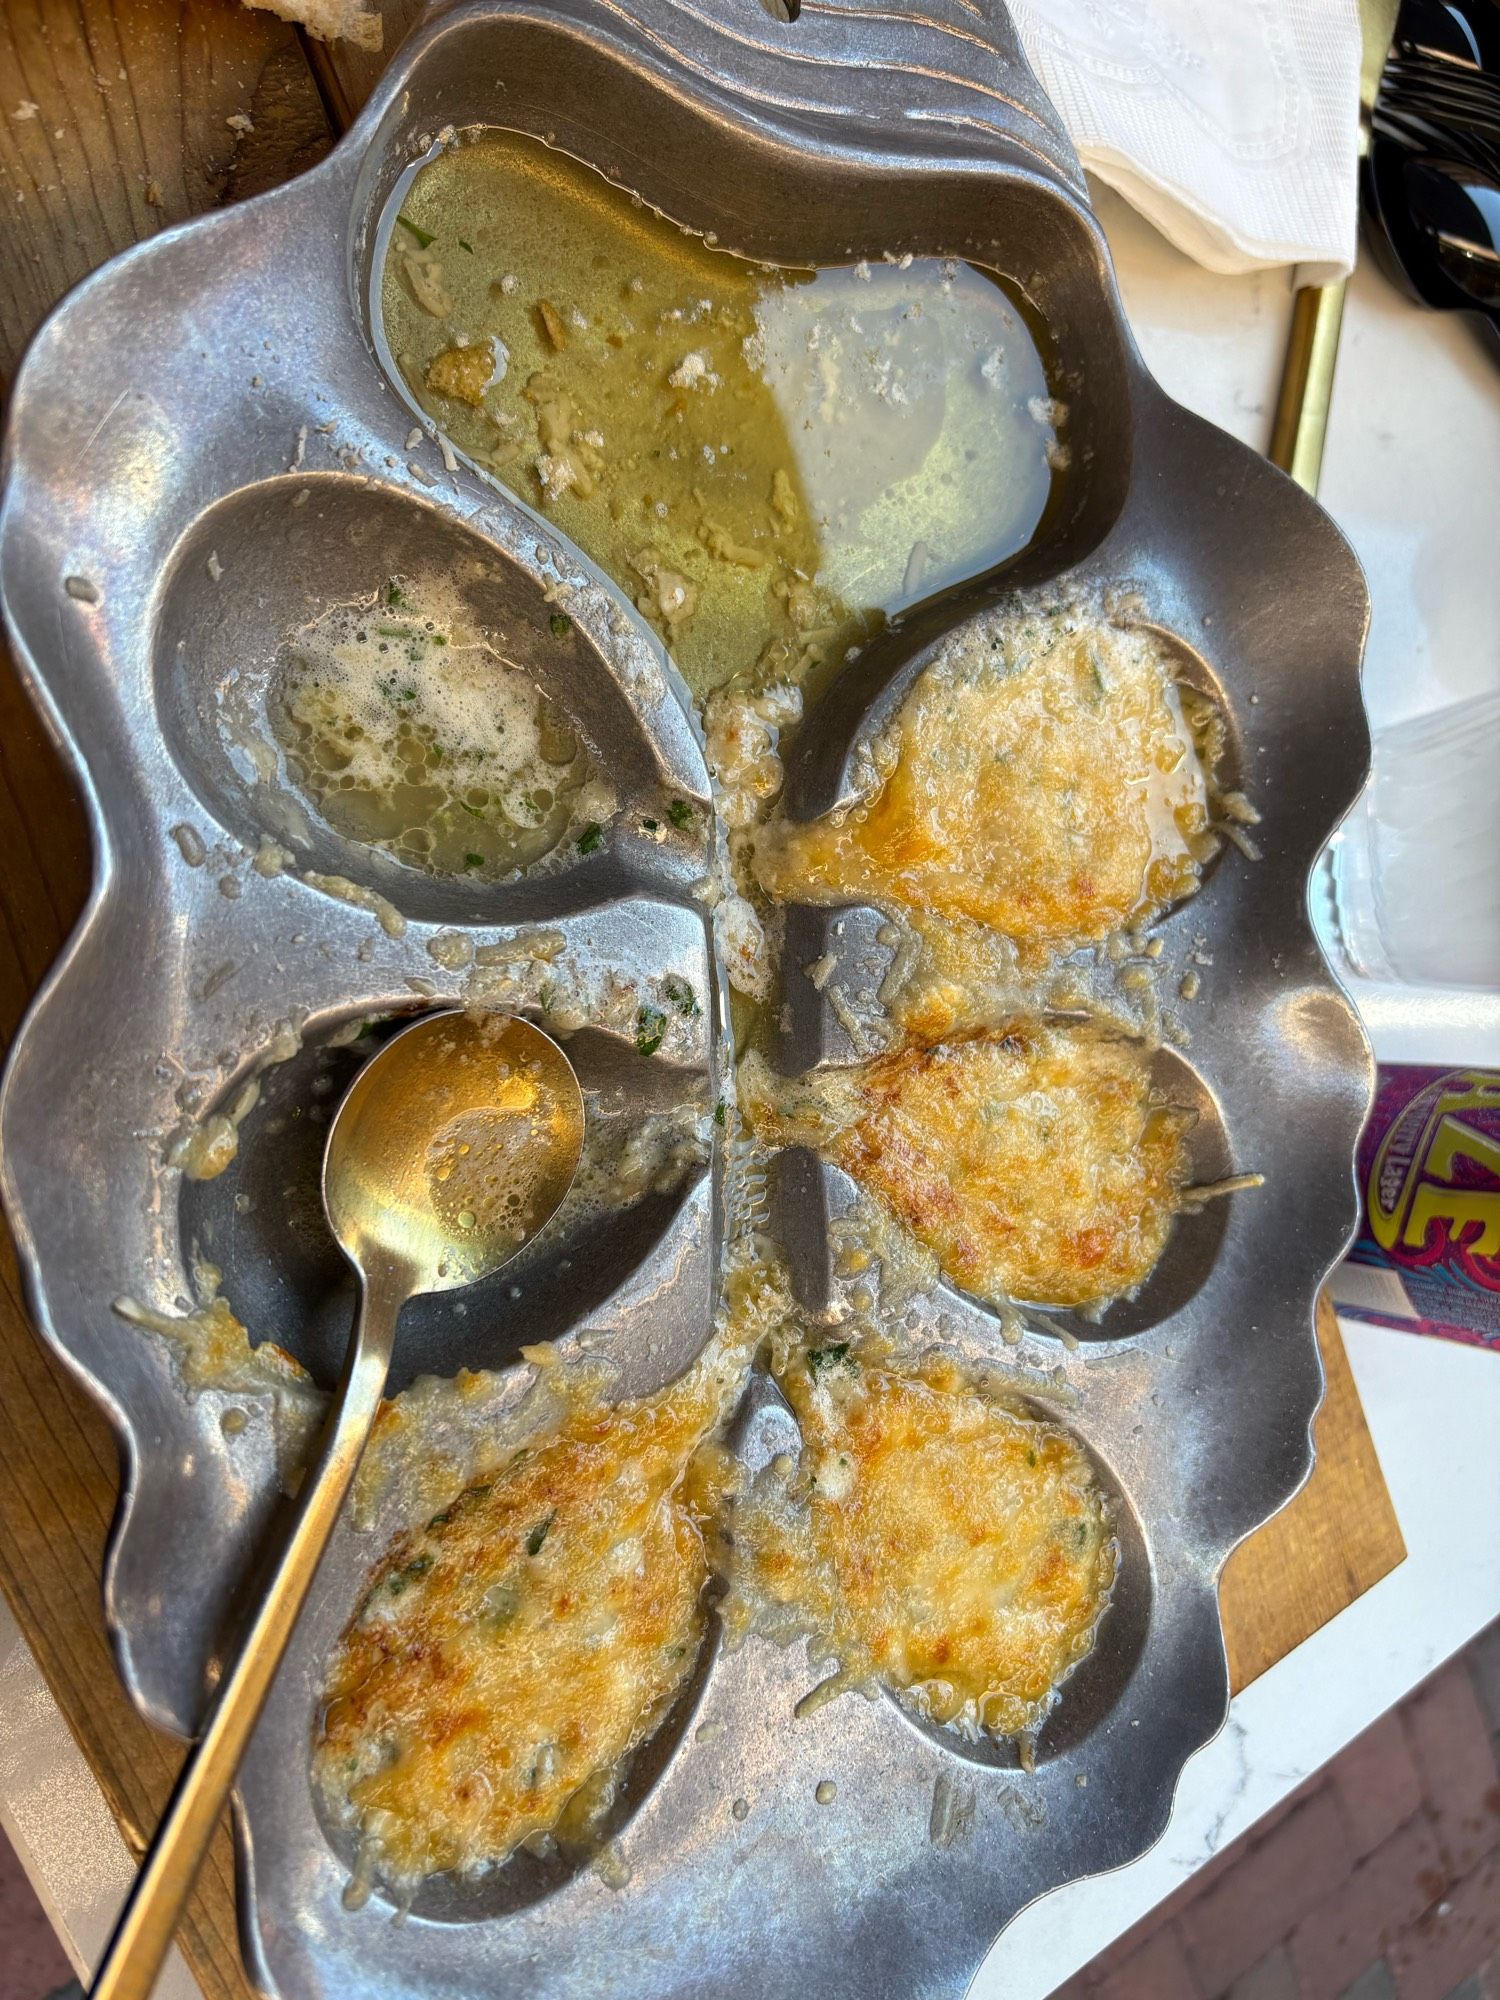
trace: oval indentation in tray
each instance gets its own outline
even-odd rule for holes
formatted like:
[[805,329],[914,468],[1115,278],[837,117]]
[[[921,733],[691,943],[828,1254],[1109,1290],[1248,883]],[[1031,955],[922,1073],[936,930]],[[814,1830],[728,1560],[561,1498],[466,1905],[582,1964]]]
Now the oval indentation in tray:
[[[355,1309],[354,1275],[330,1235],[321,1202],[320,1180],[328,1117],[356,1071],[399,1017],[352,1046],[313,1042],[260,1074],[261,1100],[243,1124],[236,1158],[216,1179],[181,1182],[181,1231],[184,1244],[221,1271],[224,1293],[255,1340],[271,1339],[294,1355],[322,1387],[333,1387],[342,1364]],[[572,1195],[532,1244],[497,1274],[456,1296],[439,1293],[414,1300],[404,1310],[390,1377],[393,1394],[421,1375],[451,1375],[460,1368],[500,1368],[515,1359],[519,1346],[558,1338],[581,1325],[636,1272],[669,1231],[694,1185],[709,1170],[705,1162],[668,1191],[649,1188],[626,1207],[593,1207]],[[612,1128],[631,1133],[653,1112],[709,1113],[707,1076],[642,1055],[616,1035],[586,1027],[563,1042],[583,1086],[590,1129],[607,1148]]]
[[[1033,1757],[1038,1766],[1077,1748],[1098,1729],[1122,1699],[1145,1648],[1151,1623],[1154,1595],[1151,1560],[1143,1528],[1127,1493],[1106,1463],[1082,1434],[1065,1425],[1087,1453],[1100,1484],[1110,1499],[1120,1563],[1110,1601],[1102,1615],[1092,1647],[1062,1682],[1055,1704],[1037,1735]],[[1020,1768],[1017,1741],[983,1735],[972,1741],[950,1727],[931,1721],[893,1689],[886,1696],[902,1718],[935,1746],[966,1761],[996,1769]],[[1046,1422],[1059,1423],[1054,1412],[1037,1412]]]
[[[1158,1263],[1134,1294],[1113,1299],[1095,1319],[1076,1311],[1055,1311],[1029,1304],[1025,1309],[1040,1329],[1064,1331],[1081,1342],[1108,1342],[1142,1333],[1181,1312],[1210,1278],[1219,1256],[1228,1223],[1232,1197],[1224,1197],[1176,1214]],[[1195,1119],[1185,1138],[1189,1187],[1207,1187],[1226,1179],[1235,1171],[1220,1105],[1206,1082],[1185,1055],[1163,1045],[1152,1056],[1151,1079],[1154,1092],[1165,1104],[1190,1110]]]
[[[1244,722],[1230,696],[1223,677],[1210,658],[1171,627],[1146,617],[1123,618],[1124,625],[1142,630],[1156,639],[1168,656],[1175,682],[1207,698],[1214,705],[1223,733],[1222,748],[1212,770],[1213,790],[1220,794],[1253,791],[1254,773],[1247,768]],[[1233,842],[1220,834],[1217,850],[1200,867],[1198,891],[1169,905],[1144,928],[1149,934],[1179,920],[1191,924],[1206,889],[1226,860],[1244,863]]]
[[584,895],[603,891],[612,840],[585,857],[568,841],[517,880],[479,882],[428,875],[334,829],[305,793],[291,784],[265,715],[288,644],[312,620],[332,607],[367,601],[390,578],[432,579],[458,598],[499,655],[524,669],[572,726],[623,805],[656,797],[660,765],[649,736],[606,659],[602,643],[575,617],[562,634],[551,629],[555,610],[537,577],[522,562],[431,503],[336,474],[270,480],[233,493],[198,518],[180,541],[158,598],[154,635],[155,698],[164,741],[183,775],[214,820],[254,850],[263,837],[293,850],[299,867],[348,879],[384,897],[408,917],[437,922],[515,920],[538,912],[558,895],[558,874],[578,875]]
[[[550,75],[544,104],[531,104],[513,83],[502,104],[455,75],[457,95],[444,139],[433,142],[432,127],[406,109],[391,121],[377,168],[361,185],[354,226],[362,260],[360,289],[366,337],[395,393],[423,426],[443,431],[441,415],[424,406],[390,347],[382,298],[384,269],[396,219],[414,181],[445,144],[460,144],[487,131],[525,134],[576,159],[693,235],[738,258],[799,271],[896,260],[897,247],[916,257],[958,258],[1013,285],[1057,339],[1058,355],[1051,390],[1068,403],[1071,467],[1027,542],[992,566],[925,599],[902,615],[939,629],[954,623],[975,590],[1045,580],[1085,560],[1104,542],[1123,508],[1131,442],[1122,420],[1126,357],[1114,326],[1096,311],[1089,247],[1072,210],[1036,182],[991,187],[974,232],[956,240],[941,213],[897,178],[865,172],[826,205],[733,203],[705,211],[698,177],[672,172],[669,131],[715,153],[735,151],[736,140],[722,120],[702,121],[690,102],[664,100],[651,105],[652,145],[631,147],[624,171],[587,91],[567,103],[568,86]],[[487,465],[465,458],[478,477],[511,490]],[[722,168],[740,177],[747,164],[725,157]],[[881,659],[889,642],[881,637],[866,654]]]
[[[1230,1198],[1213,1199],[1201,1208],[1176,1214],[1157,1265],[1133,1295],[1115,1298],[1094,1318],[1076,1310],[1026,1303],[1019,1308],[1033,1331],[1060,1335],[1082,1343],[1106,1343],[1141,1334],[1180,1312],[1210,1279],[1228,1226]],[[879,1203],[851,1174],[796,1145],[775,1156],[773,1178],[778,1233],[790,1259],[798,1303],[817,1316],[841,1317],[849,1305],[846,1285],[837,1272],[832,1227],[857,1202]],[[1228,1136],[1215,1095],[1185,1056],[1164,1046],[1152,1053],[1151,1078],[1154,1093],[1164,1103],[1191,1111],[1194,1121],[1186,1137],[1188,1185],[1211,1186],[1234,1172]],[[945,1277],[935,1291],[963,1299],[994,1320],[996,1353],[1004,1346],[996,1303],[967,1292]]]
[[[1151,1624],[1154,1595],[1151,1555],[1142,1524],[1126,1488],[1083,1431],[1025,1396],[1011,1397],[1032,1420],[1066,1430],[1087,1454],[1102,1490],[1109,1498],[1120,1559],[1117,1578],[1092,1646],[1063,1681],[1058,1699],[1038,1735],[1035,1754],[1038,1765],[1075,1749],[1100,1726],[1124,1695],[1145,1648]],[[749,1473],[761,1473],[777,1453],[801,1451],[801,1433],[796,1414],[771,1376],[757,1371],[729,1432],[729,1441]],[[945,1752],[997,1770],[1020,1767],[1016,1741],[985,1735],[971,1741],[952,1728],[928,1719],[896,1689],[885,1687],[884,1698],[905,1723]]]
[[[721,1650],[721,1627],[711,1607],[694,1669],[659,1725],[630,1757],[623,1782],[600,1828],[596,1847],[538,1855],[520,1849],[503,1862],[466,1877],[452,1872],[427,1877],[410,1898],[397,1898],[377,1883],[371,1899],[429,1922],[446,1925],[481,1923],[522,1911],[559,1892],[593,1865],[598,1852],[623,1832],[654,1791],[690,1733]],[[353,1878],[359,1849],[355,1830],[333,1818],[314,1781],[314,1812],[323,1836]]]

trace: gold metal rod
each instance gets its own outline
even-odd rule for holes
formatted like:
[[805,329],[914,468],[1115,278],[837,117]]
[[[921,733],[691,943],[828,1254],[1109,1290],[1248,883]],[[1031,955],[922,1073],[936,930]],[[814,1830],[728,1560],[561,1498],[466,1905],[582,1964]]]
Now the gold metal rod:
[[411,1288],[403,1271],[390,1284],[371,1272],[347,1373],[316,1470],[304,1491],[292,1533],[230,1673],[220,1685],[201,1738],[190,1754],[90,1989],[92,2000],[149,2000],[253,1730],[335,1524],[381,1401],[399,1308]]
[[1323,457],[1347,284],[1343,279],[1331,285],[1300,288],[1295,295],[1287,352],[1276,404],[1269,458],[1309,493],[1317,493]]
[[[1341,279],[1333,285],[1301,288],[1295,294],[1292,320],[1268,457],[1309,493],[1316,495],[1321,471],[1347,282]],[[1361,51],[1359,152],[1368,151],[1371,115],[1395,29],[1399,0],[1359,0]]]

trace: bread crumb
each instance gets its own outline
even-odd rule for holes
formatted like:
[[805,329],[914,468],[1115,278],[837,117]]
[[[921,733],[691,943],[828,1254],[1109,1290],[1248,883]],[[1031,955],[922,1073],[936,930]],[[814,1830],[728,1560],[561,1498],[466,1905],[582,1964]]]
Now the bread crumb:
[[539,299],[537,307],[537,312],[544,335],[554,351],[561,351],[567,344],[567,329],[559,313],[548,299]]
[[667,379],[670,386],[681,388],[691,388],[702,384],[711,390],[719,386],[720,378],[711,369],[708,355],[701,350],[694,350],[685,355],[680,364],[670,372]]

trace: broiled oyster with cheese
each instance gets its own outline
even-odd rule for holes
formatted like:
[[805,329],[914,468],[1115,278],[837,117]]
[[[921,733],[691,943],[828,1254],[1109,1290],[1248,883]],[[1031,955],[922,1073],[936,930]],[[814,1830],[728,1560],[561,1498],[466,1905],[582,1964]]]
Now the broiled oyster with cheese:
[[749,1115],[768,1142],[808,1144],[849,1173],[932,1252],[949,1280],[980,1297],[1065,1307],[1092,1307],[1139,1286],[1153,1271],[1190,1176],[1186,1140],[1194,1113],[1163,1103],[1153,1087],[1147,1047],[1094,1023],[1028,1022],[927,1046],[911,1045],[841,1074],[822,1076],[817,1089],[780,1089],[762,1070],[748,1070]]
[[878,1683],[895,1690],[922,1713],[969,1736],[1029,1734],[1040,1726],[1066,1677],[1090,1649],[1119,1564],[1108,1504],[1081,1445],[1067,1431],[1013,1411],[974,1385],[952,1364],[930,1360],[919,1373],[903,1373],[842,1341],[796,1352],[780,1382],[798,1417],[804,1443],[796,1474],[783,1484],[764,1476],[734,1516],[732,1563],[737,1617],[787,1637],[799,1629],[810,1634],[815,1657],[832,1658],[838,1671],[819,1694]]
[[[962,627],[913,686],[877,756],[878,787],[851,807],[807,825],[776,824],[760,837],[756,866],[764,889],[782,901],[871,903],[932,920],[984,926],[1013,941],[1022,964],[1032,966],[1148,920],[1196,887],[1201,865],[1215,850],[1204,764],[1164,647],[1154,633],[1072,613],[991,617]],[[1205,742],[1215,733],[1206,714],[1201,724]]]
[[585,1399],[551,1432],[391,1547],[333,1658],[314,1761],[316,1778],[334,1818],[359,1829],[362,1872],[404,1886],[438,1871],[475,1872],[544,1837],[585,1845],[597,1838],[631,1756],[661,1723],[693,1670],[704,1635],[707,1564],[699,1522],[713,1505],[712,1456],[694,1457],[721,1410],[723,1374],[705,1361],[660,1397],[610,1407]]

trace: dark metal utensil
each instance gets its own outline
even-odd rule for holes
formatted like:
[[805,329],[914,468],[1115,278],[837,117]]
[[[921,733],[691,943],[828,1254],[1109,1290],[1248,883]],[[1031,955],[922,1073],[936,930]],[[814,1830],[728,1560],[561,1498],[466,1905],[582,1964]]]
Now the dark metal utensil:
[[1384,96],[1372,116],[1372,136],[1389,141],[1410,153],[1426,153],[1468,162],[1487,173],[1500,172],[1500,131],[1493,137],[1472,127],[1462,127],[1408,101],[1397,101]]
[[1361,191],[1371,247],[1385,274],[1409,297],[1426,308],[1468,313],[1500,352],[1500,11],[1491,0],[1404,0],[1372,113],[1370,146],[1361,168]]
[[1458,76],[1479,71],[1500,79],[1500,9],[1493,0],[1404,0],[1392,50],[1399,59],[1418,58]]
[[1426,240],[1447,278],[1480,306],[1490,310],[1500,305],[1500,179],[1452,161],[1419,158],[1407,162],[1404,173],[1411,220],[1419,237]]
[[1363,195],[1372,249],[1387,276],[1411,298],[1430,309],[1469,313],[1500,351],[1500,159],[1491,166],[1471,149],[1462,154],[1417,150],[1386,133],[1378,131],[1363,175]]
[[1390,111],[1406,111],[1428,119],[1457,135],[1474,136],[1492,142],[1500,138],[1500,82],[1484,77],[1453,77],[1444,67],[1428,62],[1393,62],[1387,66],[1382,85],[1381,108]]

